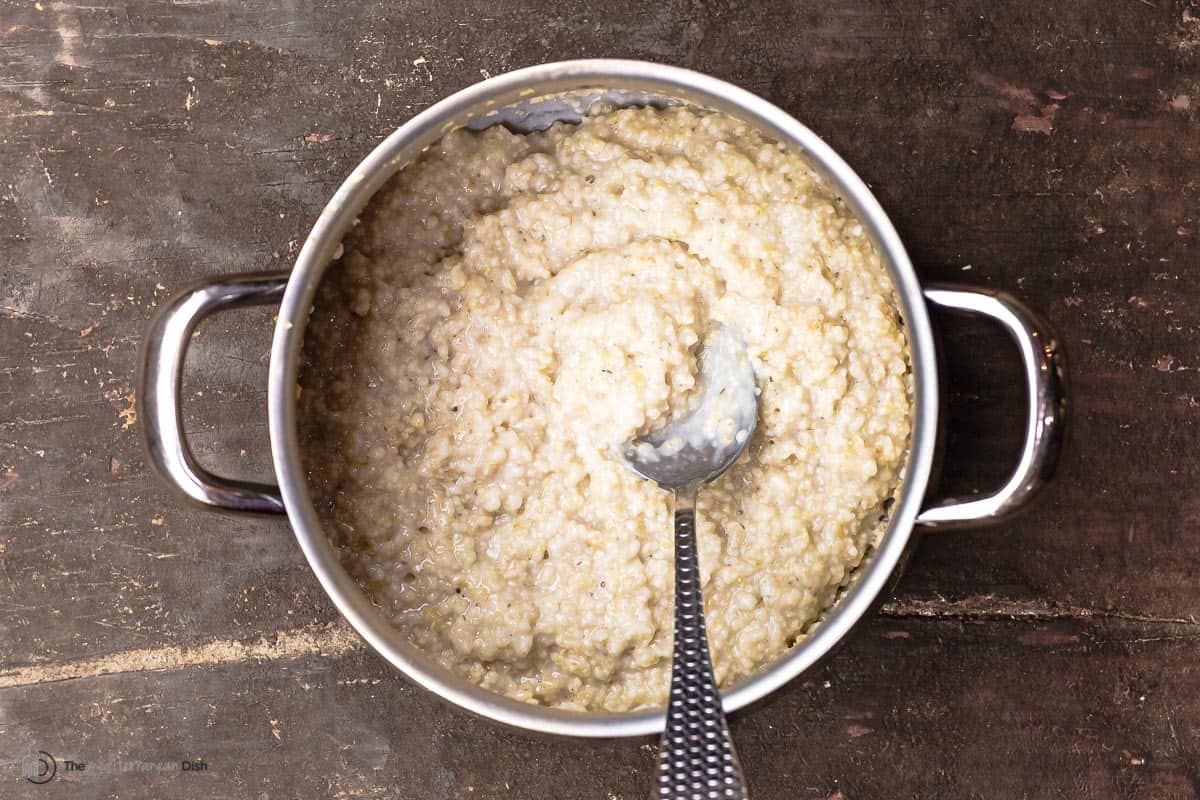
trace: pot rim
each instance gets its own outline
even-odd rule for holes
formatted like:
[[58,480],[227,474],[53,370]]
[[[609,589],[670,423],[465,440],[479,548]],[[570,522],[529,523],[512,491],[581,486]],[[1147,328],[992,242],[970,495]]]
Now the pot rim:
[[578,712],[526,704],[494,693],[457,676],[403,639],[343,569],[317,518],[301,463],[296,424],[297,380],[300,350],[313,296],[327,265],[355,217],[381,184],[424,147],[465,120],[521,93],[547,95],[576,89],[635,86],[729,112],[804,153],[813,168],[829,179],[871,236],[889,272],[904,315],[914,382],[912,434],[904,476],[886,533],[859,567],[841,597],[789,652],[722,694],[727,713],[762,699],[809,668],[836,647],[884,593],[907,548],[928,483],[935,447],[938,410],[937,364],[931,328],[920,285],[897,231],[868,187],[843,159],[811,130],[772,103],[720,79],[686,69],[635,60],[591,59],[541,64],[490,78],[450,95],[400,126],[359,163],[337,190],[316,221],[299,254],[280,307],[271,350],[268,397],[270,441],[275,471],[291,526],[312,570],[345,619],[376,651],[415,682],[452,703],[496,721],[538,732],[583,737],[627,737],[662,732],[665,709],[624,712]]

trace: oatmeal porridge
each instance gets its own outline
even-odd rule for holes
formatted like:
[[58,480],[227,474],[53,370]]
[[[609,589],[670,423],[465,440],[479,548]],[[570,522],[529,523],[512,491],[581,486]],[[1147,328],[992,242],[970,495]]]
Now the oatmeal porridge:
[[710,644],[718,683],[727,684],[773,661],[803,636],[883,530],[882,511],[897,489],[909,441],[911,386],[907,346],[890,280],[866,232],[801,157],[726,115],[682,108],[612,110],[540,133],[517,135],[502,127],[449,133],[376,193],[324,278],[306,335],[299,404],[304,461],[318,512],[346,567],[407,638],[448,667],[487,688],[520,700],[575,709],[623,711],[666,701],[672,646],[673,551],[670,496],[622,464],[618,447],[687,413],[699,396],[697,350],[711,330],[728,326],[744,339],[761,393],[758,426],[741,461],[698,495],[698,543]]

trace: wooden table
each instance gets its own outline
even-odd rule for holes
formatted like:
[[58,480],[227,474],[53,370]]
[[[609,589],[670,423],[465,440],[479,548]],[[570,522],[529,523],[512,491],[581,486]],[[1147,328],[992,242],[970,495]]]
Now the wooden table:
[[[651,784],[653,740],[597,742],[546,739],[474,718],[408,683],[355,637],[320,590],[283,521],[226,518],[186,508],[148,474],[134,408],[134,367],[146,321],[167,295],[201,275],[287,268],[324,201],[354,164],[399,123],[450,91],[517,66],[575,56],[630,56],[695,67],[744,86],[789,110],[828,140],[872,185],[906,240],[922,277],[1009,289],[1043,312],[1062,334],[1072,365],[1073,436],[1057,482],[1036,511],[1009,525],[927,538],[892,600],[835,659],[732,721],[756,798],[1194,798],[1200,795],[1200,542],[1197,240],[1200,233],[1200,4],[1168,0],[694,3],[621,1],[587,7],[555,2],[253,3],[139,0],[112,4],[0,1],[0,730],[0,796],[160,798],[643,798]],[[227,314],[202,327],[185,382],[187,424],[203,462],[226,472],[269,479],[264,406],[270,311]],[[1023,399],[1014,357],[997,331],[956,321],[945,338],[953,401],[946,491],[985,487],[1003,475],[1016,447]],[[40,749],[55,756],[60,773],[40,787],[21,778],[21,759]],[[112,772],[115,761],[168,764],[168,771]],[[182,772],[177,761],[203,758],[207,770]]]

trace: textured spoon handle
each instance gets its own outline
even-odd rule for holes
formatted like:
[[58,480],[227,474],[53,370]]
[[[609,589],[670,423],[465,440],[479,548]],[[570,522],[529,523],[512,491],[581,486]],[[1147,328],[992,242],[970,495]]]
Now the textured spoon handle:
[[695,511],[691,508],[677,508],[675,515],[675,616],[673,666],[667,719],[659,756],[655,797],[661,800],[745,800],[748,795],[741,768],[729,734],[712,670],[704,620],[695,528]]

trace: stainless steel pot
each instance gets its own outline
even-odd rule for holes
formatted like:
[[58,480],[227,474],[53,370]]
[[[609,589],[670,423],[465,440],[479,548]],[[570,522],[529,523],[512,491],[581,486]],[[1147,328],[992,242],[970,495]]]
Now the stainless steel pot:
[[[557,119],[577,120],[580,108],[597,100],[623,105],[689,103],[730,113],[805,154],[814,169],[830,181],[870,233],[896,285],[910,343],[916,396],[911,448],[902,487],[886,533],[855,572],[836,603],[797,646],[762,671],[735,684],[723,696],[729,712],[766,696],[831,652],[878,601],[903,566],[915,528],[929,530],[1000,519],[1021,508],[1052,471],[1057,455],[1064,413],[1062,362],[1051,332],[1036,316],[1007,295],[979,289],[921,286],[895,229],[865,184],[835,152],[805,126],[761,98],[709,76],[658,64],[618,60],[582,60],[541,65],[488,79],[439,102],[395,131],[351,173],[319,216],[291,272],[216,278],[196,285],[171,298],[152,323],[145,344],[138,393],[151,463],[172,488],[205,507],[230,511],[287,515],[312,569],[347,621],[383,656],[412,679],[451,702],[498,721],[538,731],[578,736],[613,737],[655,733],[663,728],[663,712],[581,713],[522,704],[487,691],[448,672],[402,638],[344,571],[323,532],[309,496],[297,441],[296,402],[297,369],[305,327],[319,280],[357,214],[383,182],[446,132],[462,125],[478,128],[499,122],[520,128],[544,128]],[[1006,327],[1021,355],[1029,400],[1023,449],[1013,473],[1000,491],[968,500],[931,500],[926,497],[938,434],[938,366],[926,304],[990,319]],[[201,468],[190,453],[180,418],[180,385],[185,353],[196,324],[209,313],[247,305],[280,303],[269,367],[269,429],[277,486],[253,484],[216,476]]]

